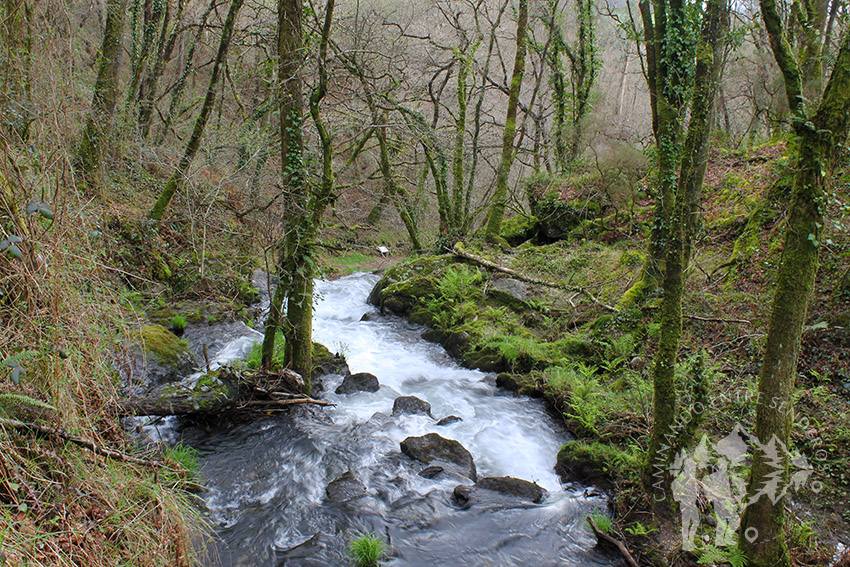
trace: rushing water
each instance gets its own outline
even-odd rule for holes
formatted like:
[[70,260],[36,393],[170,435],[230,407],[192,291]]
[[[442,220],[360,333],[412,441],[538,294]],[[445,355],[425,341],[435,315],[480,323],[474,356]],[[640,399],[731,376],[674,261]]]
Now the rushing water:
[[[580,490],[563,488],[553,470],[555,455],[568,434],[547,412],[541,401],[515,397],[496,389],[486,374],[461,368],[440,347],[420,339],[422,329],[392,317],[366,322],[359,319],[374,309],[364,301],[378,277],[360,273],[336,281],[318,283],[313,339],[345,354],[352,372],[371,372],[382,383],[378,393],[334,394],[342,376],[326,377],[324,398],[339,405],[326,408],[306,408],[213,432],[187,426],[179,432],[183,440],[201,451],[200,466],[206,488],[203,496],[217,534],[211,563],[227,566],[347,566],[346,546],[358,533],[378,533],[392,548],[386,566],[536,567],[611,564],[614,560],[593,550],[595,539],[584,524],[584,516],[605,504],[604,499]],[[429,480],[417,475],[423,466],[400,453],[399,443],[406,437],[433,432],[459,441],[472,453],[480,476],[512,476],[538,482],[549,494],[540,506],[496,496],[484,497],[465,509],[451,501],[457,480]],[[349,470],[365,485],[369,495],[346,503],[328,503],[325,491],[327,484]],[[435,419],[456,414],[463,420],[447,426],[436,426],[436,420],[423,415],[390,416],[393,402],[399,395],[414,395],[429,402]],[[246,328],[220,347],[220,360],[244,351],[245,344],[259,337]]]

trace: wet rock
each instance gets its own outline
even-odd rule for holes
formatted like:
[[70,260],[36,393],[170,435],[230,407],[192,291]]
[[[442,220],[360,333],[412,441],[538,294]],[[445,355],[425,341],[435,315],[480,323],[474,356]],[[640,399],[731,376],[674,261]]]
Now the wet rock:
[[333,537],[325,533],[319,532],[304,542],[287,549],[275,549],[278,560],[277,565],[281,567],[325,567],[327,564],[322,556],[326,553],[329,548],[333,547],[334,541]]
[[511,374],[507,373],[500,373],[496,378],[496,386],[513,392],[517,392],[520,386],[518,382],[515,377]]
[[362,315],[360,319],[361,322],[370,322],[377,321],[381,319],[381,315],[379,313],[370,311]]
[[473,491],[473,487],[468,485],[459,485],[455,487],[453,492],[453,496],[459,505],[463,506],[468,504],[471,499]]
[[194,359],[188,349],[186,342],[161,325],[143,325],[137,334],[138,342],[129,348],[128,356],[123,360],[116,361],[116,366],[132,392],[140,386],[145,389],[175,382],[192,373],[195,366]]
[[543,499],[546,493],[545,489],[536,484],[525,480],[512,477],[505,476],[503,477],[485,477],[478,480],[475,485],[475,489],[481,489],[493,491],[501,494],[526,500],[536,503],[540,503]]
[[537,484],[528,481],[511,477],[485,477],[480,479],[473,485],[459,485],[453,490],[453,495],[457,503],[462,506],[467,506],[484,495],[481,491],[494,493],[514,499],[528,502],[541,503],[547,492]]
[[369,373],[363,372],[345,376],[341,385],[336,390],[336,394],[349,394],[363,391],[370,392],[376,392],[380,387],[377,377]]
[[443,466],[439,465],[430,465],[419,472],[419,476],[429,479],[433,479],[445,470]]
[[393,406],[392,415],[413,414],[423,414],[431,417],[431,407],[429,403],[414,396],[402,396],[395,399]]
[[345,376],[350,374],[350,370],[343,355],[331,353],[329,349],[320,343],[313,342],[312,351],[312,364],[313,362],[312,376],[314,379],[325,375],[332,374],[341,375]]
[[354,475],[350,470],[331,482],[326,488],[327,499],[332,502],[341,503],[347,502],[367,495],[367,491],[365,487]]
[[461,417],[453,415],[449,415],[439,420],[436,424],[438,426],[447,426],[457,422],[463,421]]
[[477,478],[475,465],[471,454],[458,441],[444,438],[434,432],[420,437],[409,437],[401,442],[401,449],[404,454],[426,464],[430,464],[434,461],[441,461],[457,465],[465,476],[473,480]]

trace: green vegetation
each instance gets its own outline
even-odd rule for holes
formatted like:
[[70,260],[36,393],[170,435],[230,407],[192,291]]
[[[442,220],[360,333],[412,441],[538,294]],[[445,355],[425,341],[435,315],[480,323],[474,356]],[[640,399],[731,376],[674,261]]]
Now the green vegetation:
[[386,558],[386,545],[380,537],[371,533],[365,533],[355,538],[349,545],[349,556],[356,567],[378,567],[382,559]]
[[178,337],[182,335],[185,330],[187,325],[187,321],[183,316],[179,315],[175,315],[171,320],[171,329],[174,334]]
[[179,363],[182,356],[188,354],[187,343],[179,338],[173,333],[161,325],[154,325],[143,325],[139,331],[139,335],[143,343],[146,352],[155,356],[163,365],[175,365]]
[[612,535],[614,526],[612,517],[603,511],[596,511],[590,514],[590,518],[601,533]]

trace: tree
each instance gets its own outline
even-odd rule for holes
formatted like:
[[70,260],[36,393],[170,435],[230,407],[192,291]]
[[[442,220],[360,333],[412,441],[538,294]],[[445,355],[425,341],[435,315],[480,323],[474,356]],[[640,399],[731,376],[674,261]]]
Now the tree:
[[776,465],[764,451],[755,451],[748,486],[748,504],[742,520],[740,543],[752,567],[789,566],[791,562],[784,535],[785,513],[784,489],[789,481],[789,452],[793,410],[793,397],[801,334],[817,271],[819,246],[826,205],[831,193],[831,176],[838,156],[847,139],[850,122],[850,34],[845,32],[838,55],[819,103],[808,109],[804,85],[805,73],[798,58],[794,56],[786,30],[774,0],[760,0],[762,16],[769,35],[771,48],[782,73],[797,148],[795,174],[783,248],[759,378],[755,430],[756,438],[763,444],[775,442],[782,456],[780,485],[775,492],[775,500],[760,493],[771,479],[776,481]]
[[[675,371],[682,332],[682,303],[685,273],[695,223],[691,219],[696,215],[705,170],[715,93],[722,65],[725,38],[729,23],[729,5],[727,0],[708,0],[697,41],[690,41],[688,27],[700,25],[689,18],[687,5],[678,2],[670,3],[654,0],[651,12],[649,1],[643,0],[640,5],[646,40],[647,79],[649,86],[657,155],[659,200],[656,205],[656,218],[663,235],[664,258],[662,286],[663,295],[660,314],[660,338],[653,369],[653,419],[645,469],[645,484],[667,489],[667,469],[673,455],[669,442],[674,436],[673,425],[676,413]],[[682,146],[684,111],[687,105],[691,109],[686,138]]]
[[226,62],[226,54],[232,38],[235,22],[244,0],[232,0],[223,28],[218,50],[201,110],[195,122],[192,134],[187,144],[183,155],[178,165],[167,182],[150,212],[150,218],[154,220],[161,220],[174,194],[183,187],[190,167],[199,148],[203,134],[211,112],[215,104],[219,75]]
[[100,60],[91,107],[77,150],[77,164],[83,177],[90,180],[97,174],[103,149],[110,132],[109,127],[118,97],[118,74],[121,57],[121,46],[126,15],[126,0],[108,0],[106,10],[106,21],[100,55]]
[[516,39],[516,52],[511,80],[505,124],[502,141],[502,150],[497,172],[496,188],[494,194],[485,233],[488,239],[493,240],[500,238],[501,226],[507,204],[508,184],[511,167],[514,157],[514,142],[518,102],[525,68],[527,28],[528,24],[528,0],[519,0]]
[[31,107],[31,79],[30,74],[32,43],[31,20],[32,16],[30,2],[26,0],[4,0],[0,5],[0,37],[3,47],[0,53],[0,128],[15,133],[19,139],[26,141],[30,124],[33,119]]
[[[270,368],[278,328],[283,330],[286,365],[304,377],[308,388],[312,367],[312,325],[313,279],[316,272],[315,247],[325,210],[334,197],[333,140],[320,114],[320,104],[327,92],[327,55],[335,1],[327,0],[319,47],[319,81],[309,99],[309,111],[319,136],[322,156],[321,181],[312,188],[306,177],[303,161],[303,102],[301,72],[304,60],[302,21],[302,6],[300,0],[280,0],[278,5],[280,74],[282,81],[280,102],[282,174],[285,205],[284,234],[281,242],[278,281],[266,326],[262,351],[263,368]],[[286,317],[281,311],[286,300]]]

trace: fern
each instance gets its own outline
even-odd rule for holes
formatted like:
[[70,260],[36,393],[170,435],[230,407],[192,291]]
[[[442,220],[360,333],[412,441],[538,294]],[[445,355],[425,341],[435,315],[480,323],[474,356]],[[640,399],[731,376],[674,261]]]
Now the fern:
[[0,393],[0,414],[5,415],[9,415],[9,408],[22,405],[33,407],[46,409],[55,411],[55,407],[45,402],[22,394],[12,393]]
[[709,565],[728,564],[734,567],[746,567],[747,563],[746,557],[743,552],[737,545],[732,547],[720,548],[713,545],[709,545],[700,549],[700,556],[697,562],[703,565]]

